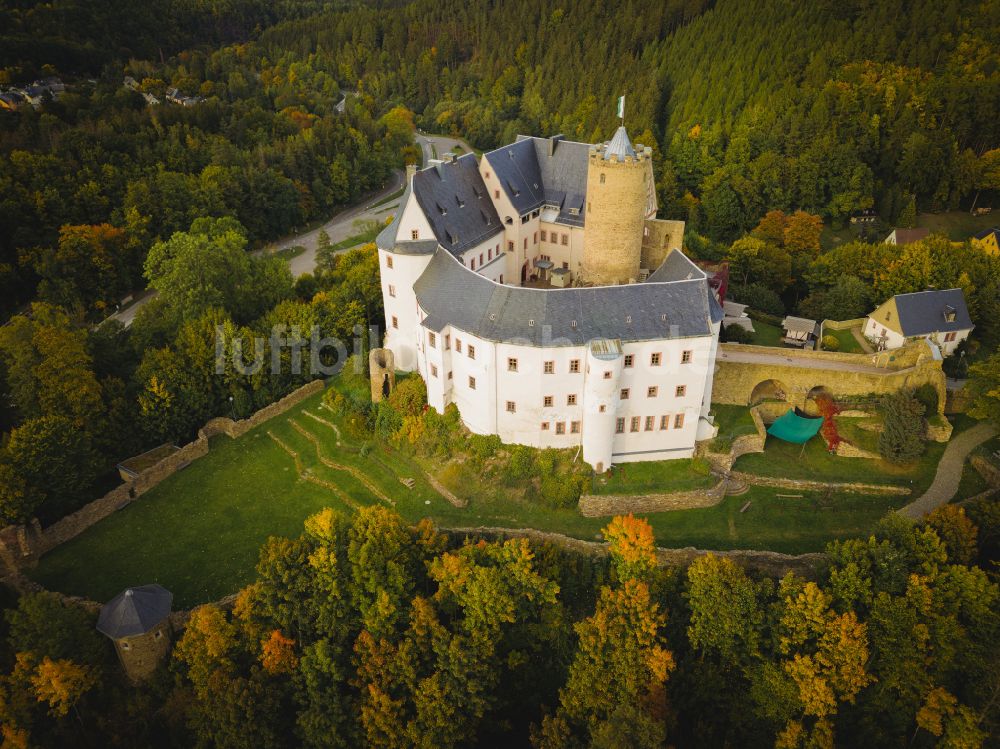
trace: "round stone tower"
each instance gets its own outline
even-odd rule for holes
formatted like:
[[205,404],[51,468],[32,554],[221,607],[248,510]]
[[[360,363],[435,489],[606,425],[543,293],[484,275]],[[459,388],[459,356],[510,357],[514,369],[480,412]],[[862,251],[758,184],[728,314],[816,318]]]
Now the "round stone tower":
[[137,683],[149,678],[169,651],[171,636],[169,618],[173,595],[159,584],[151,584],[127,589],[102,607],[96,629],[112,640],[121,663],[131,682]]
[[583,262],[581,272],[581,283],[595,285],[610,285],[638,281],[645,219],[654,214],[656,209],[652,167],[652,150],[646,147],[633,148],[624,127],[619,127],[611,141],[591,146],[589,150]]

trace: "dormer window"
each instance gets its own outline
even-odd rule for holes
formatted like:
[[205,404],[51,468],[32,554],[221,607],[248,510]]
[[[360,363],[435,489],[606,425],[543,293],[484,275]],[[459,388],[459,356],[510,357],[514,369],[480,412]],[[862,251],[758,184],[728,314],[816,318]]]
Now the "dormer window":
[[460,196],[458,195],[455,196],[456,202],[460,208],[464,207],[464,202]]
[[955,308],[947,304],[944,309],[944,317],[946,322],[955,322],[956,318],[956,312]]
[[579,209],[577,208],[570,208],[569,211],[570,215],[575,215],[573,216],[579,215]]

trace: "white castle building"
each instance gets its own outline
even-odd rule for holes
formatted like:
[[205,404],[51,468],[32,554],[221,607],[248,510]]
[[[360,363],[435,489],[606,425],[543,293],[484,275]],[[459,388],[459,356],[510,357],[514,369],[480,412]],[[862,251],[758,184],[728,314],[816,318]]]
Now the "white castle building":
[[632,145],[623,126],[608,143],[593,145],[552,138],[525,137],[481,157],[449,155],[410,175],[396,217],[377,238],[386,323],[385,347],[392,351],[398,369],[419,372],[427,386],[429,404],[440,412],[453,402],[472,433],[498,435],[504,441],[542,448],[582,446],[583,458],[601,473],[615,463],[691,457],[697,440],[713,437],[716,430],[708,420],[714,366],[723,311],[704,273],[680,251],[684,222],[658,220],[650,149]]

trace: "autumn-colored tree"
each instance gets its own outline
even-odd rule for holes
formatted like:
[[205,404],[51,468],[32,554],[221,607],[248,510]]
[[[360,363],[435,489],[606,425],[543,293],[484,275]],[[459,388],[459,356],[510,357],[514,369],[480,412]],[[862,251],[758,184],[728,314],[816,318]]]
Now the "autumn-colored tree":
[[783,211],[774,209],[769,211],[763,216],[758,224],[751,232],[753,236],[764,241],[777,246],[783,245],[785,241],[786,229],[788,224],[789,218]]
[[788,216],[783,236],[783,247],[794,255],[806,255],[813,258],[820,252],[820,238],[823,226],[823,222],[820,216],[812,214],[799,210]]
[[955,505],[943,505],[930,513],[925,519],[926,524],[933,528],[944,544],[947,550],[949,563],[968,565],[972,563],[977,555],[977,528],[969,518],[962,507]]
[[64,716],[77,705],[84,695],[96,685],[97,681],[96,675],[90,668],[67,659],[53,660],[46,655],[37,666],[31,679],[38,701],[47,703],[55,716]]
[[651,526],[643,519],[635,518],[631,513],[626,516],[615,516],[603,530],[604,537],[608,541],[612,564],[620,581],[631,579],[647,580],[650,573],[656,566],[656,558],[655,543]]
[[299,659],[295,652],[295,641],[282,635],[281,630],[273,630],[269,638],[261,642],[261,652],[260,661],[264,669],[271,675],[288,674],[294,673],[298,667]]
[[689,641],[696,651],[716,653],[725,661],[735,665],[746,664],[759,656],[761,632],[764,616],[757,599],[756,587],[741,568],[730,559],[710,554],[696,558],[687,570],[688,588],[686,595],[691,612],[690,622],[687,631]]

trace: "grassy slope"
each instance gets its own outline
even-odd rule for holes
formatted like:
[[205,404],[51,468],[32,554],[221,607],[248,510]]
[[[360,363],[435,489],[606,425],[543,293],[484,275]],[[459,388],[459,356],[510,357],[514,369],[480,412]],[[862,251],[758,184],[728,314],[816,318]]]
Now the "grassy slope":
[[[318,395],[235,441],[222,437],[213,440],[211,453],[156,487],[138,501],[43,557],[32,576],[47,587],[104,601],[129,585],[159,582],[173,591],[178,609],[227,595],[253,579],[259,546],[271,535],[297,536],[306,517],[325,506],[350,511],[333,491],[296,477],[292,459],[267,436],[268,429],[300,454],[305,468],[324,480],[333,482],[359,504],[378,501],[351,476],[319,464],[312,444],[289,425],[290,417],[321,439],[326,457],[363,468],[366,475],[395,500],[398,511],[411,522],[427,516],[444,526],[482,526],[532,527],[588,539],[596,538],[607,519],[581,517],[574,509],[555,510],[521,499],[502,489],[471,483],[461,492],[470,501],[468,508],[454,508],[427,485],[411,459],[386,445],[374,444],[366,458],[337,445],[332,429],[301,414],[303,409],[331,420]],[[827,541],[863,533],[876,519],[906,498],[839,496],[755,487],[746,495],[728,498],[714,508],[648,515],[659,545],[711,548],[764,548],[793,553],[820,550]],[[786,467],[810,478],[845,480],[846,466],[861,480],[907,482],[910,474],[878,477],[868,461],[833,462],[816,440],[821,456],[810,446],[805,464],[797,460],[798,447],[769,443],[767,455],[742,457],[737,468],[771,474]],[[645,482],[660,489],[679,488],[694,475],[679,464],[661,467],[674,478],[663,486],[660,464],[627,467],[612,481]],[[915,473],[921,486],[933,472],[941,446],[931,445],[928,458]],[[737,428],[744,418],[735,409],[722,419]],[[417,479],[414,489],[405,489],[398,479],[409,477]],[[802,494],[802,498],[781,498],[777,494]],[[752,505],[746,513],[738,512],[748,500]],[[337,419],[345,435],[348,425]]]

